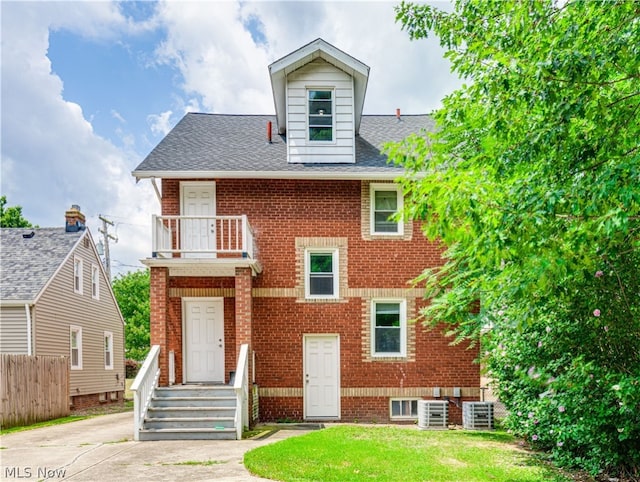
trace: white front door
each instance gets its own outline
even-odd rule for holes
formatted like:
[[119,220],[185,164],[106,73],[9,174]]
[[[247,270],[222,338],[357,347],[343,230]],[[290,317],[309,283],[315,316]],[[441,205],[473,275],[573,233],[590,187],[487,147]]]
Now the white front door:
[[335,419],[340,419],[340,406],[339,339],[338,335],[304,335],[304,398],[305,418],[310,419],[322,418]]
[[224,324],[223,299],[208,299],[202,300],[190,299],[184,301],[183,305],[185,322],[184,327],[185,383],[204,382],[224,382]]
[[211,252],[216,248],[216,230],[215,215],[216,211],[215,188],[215,182],[181,182],[181,212],[183,216],[205,216],[210,217],[205,219],[184,219],[181,224],[181,241],[183,250],[204,251],[209,251],[208,253],[204,252],[183,253],[183,257],[215,257],[215,253]]

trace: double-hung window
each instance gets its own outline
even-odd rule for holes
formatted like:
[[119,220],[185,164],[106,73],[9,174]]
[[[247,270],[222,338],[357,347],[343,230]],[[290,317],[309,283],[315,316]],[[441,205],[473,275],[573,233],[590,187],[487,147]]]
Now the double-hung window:
[[403,209],[403,198],[400,186],[393,184],[387,183],[385,184],[371,184],[371,233],[379,235],[403,235],[403,224],[393,217]]
[[92,298],[99,299],[99,268],[96,264],[92,264],[91,269],[91,282],[92,294]]
[[328,250],[316,250],[308,249],[305,254],[306,293],[305,294],[307,298],[338,298],[338,249]]
[[308,90],[308,115],[309,141],[333,141],[333,90]]
[[71,370],[82,370],[82,327],[72,326],[70,328],[70,344]]
[[109,332],[104,332],[104,353],[105,369],[113,369],[113,333]]
[[372,330],[372,355],[378,357],[402,357],[406,356],[407,333],[406,320],[406,302],[403,300],[373,300],[371,306]]
[[83,263],[81,258],[74,258],[74,292],[82,295],[83,289]]

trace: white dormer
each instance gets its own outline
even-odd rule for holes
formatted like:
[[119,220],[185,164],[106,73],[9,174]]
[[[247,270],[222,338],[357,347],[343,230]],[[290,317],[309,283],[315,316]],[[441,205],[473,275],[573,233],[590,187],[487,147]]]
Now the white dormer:
[[355,138],[359,130],[369,72],[369,67],[321,39],[318,39],[273,63],[269,67],[275,104],[278,133],[287,136],[287,157],[289,163],[355,163]]

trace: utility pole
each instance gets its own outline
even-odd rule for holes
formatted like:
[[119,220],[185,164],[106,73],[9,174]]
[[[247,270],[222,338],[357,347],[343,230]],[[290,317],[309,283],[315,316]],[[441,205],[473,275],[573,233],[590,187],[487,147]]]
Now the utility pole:
[[118,240],[116,236],[111,235],[108,231],[108,226],[114,226],[114,223],[101,215],[97,216],[103,222],[103,227],[99,228],[99,232],[103,234],[104,240],[104,250],[106,269],[107,275],[110,283],[111,281],[111,264],[109,246],[109,239],[113,240],[116,244]]

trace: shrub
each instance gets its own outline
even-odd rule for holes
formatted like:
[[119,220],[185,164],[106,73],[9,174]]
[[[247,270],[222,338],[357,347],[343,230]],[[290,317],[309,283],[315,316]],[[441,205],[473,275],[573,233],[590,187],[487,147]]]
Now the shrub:
[[125,362],[126,379],[135,378],[139,370],[140,366],[140,362],[137,361],[132,359],[126,359]]
[[[499,396],[510,411],[504,425],[530,442],[533,447],[548,450],[559,465],[583,468],[594,474],[603,471],[613,474],[638,476],[640,471],[640,353],[638,346],[640,327],[637,298],[640,288],[638,280],[637,259],[622,255],[618,260],[609,260],[602,269],[586,277],[581,286],[572,286],[568,291],[580,290],[581,296],[571,296],[552,313],[535,323],[518,330],[508,329],[504,319],[496,316],[488,347],[487,365]],[[625,302],[625,296],[633,299]]]

